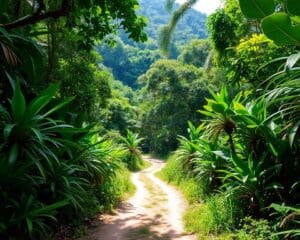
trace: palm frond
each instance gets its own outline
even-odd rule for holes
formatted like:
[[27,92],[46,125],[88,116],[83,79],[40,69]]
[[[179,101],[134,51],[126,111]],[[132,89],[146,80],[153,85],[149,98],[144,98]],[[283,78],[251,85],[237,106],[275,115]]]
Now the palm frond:
[[[169,46],[171,41],[172,35],[181,17],[183,17],[187,10],[191,8],[197,1],[198,0],[188,0],[183,4],[182,4],[178,9],[174,11],[172,15],[169,23],[161,28],[160,30],[159,37],[159,45],[160,49],[165,56],[168,56],[169,50]],[[168,6],[172,6],[174,1],[175,0],[168,0],[167,5]]]

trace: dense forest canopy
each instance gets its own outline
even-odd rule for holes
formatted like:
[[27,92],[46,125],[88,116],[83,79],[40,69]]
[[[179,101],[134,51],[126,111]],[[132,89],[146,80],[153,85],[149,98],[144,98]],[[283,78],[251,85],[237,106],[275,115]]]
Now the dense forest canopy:
[[[140,6],[139,13],[147,18],[147,25],[145,29],[149,40],[143,43],[132,41],[123,31],[117,41],[115,48],[110,48],[110,46],[106,44],[102,44],[97,47],[97,49],[103,57],[103,61],[104,65],[110,68],[115,78],[132,87],[137,88],[138,86],[136,81],[140,75],[145,73],[152,63],[163,57],[159,50],[159,29],[169,21],[171,14],[166,10],[164,1],[156,0],[147,1],[141,0],[139,2]],[[171,58],[176,59],[185,45],[193,39],[206,38],[207,36],[207,32],[205,23],[207,16],[195,10],[190,9],[177,26],[173,37],[174,41],[171,47],[170,54]],[[175,8],[179,8],[179,5],[175,3]]]

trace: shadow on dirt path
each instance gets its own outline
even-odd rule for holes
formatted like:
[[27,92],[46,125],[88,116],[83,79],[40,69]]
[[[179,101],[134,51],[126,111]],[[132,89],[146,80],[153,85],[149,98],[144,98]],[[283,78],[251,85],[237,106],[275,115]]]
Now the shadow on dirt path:
[[168,185],[156,177],[154,174],[162,169],[166,162],[156,159],[144,157],[145,160],[152,163],[151,167],[139,172],[132,174],[132,180],[137,189],[135,195],[127,201],[122,203],[117,210],[115,215],[102,215],[100,225],[89,231],[88,235],[79,240],[195,240],[196,236],[185,234],[183,229],[182,216],[186,207],[186,202],[178,191],[174,188]]

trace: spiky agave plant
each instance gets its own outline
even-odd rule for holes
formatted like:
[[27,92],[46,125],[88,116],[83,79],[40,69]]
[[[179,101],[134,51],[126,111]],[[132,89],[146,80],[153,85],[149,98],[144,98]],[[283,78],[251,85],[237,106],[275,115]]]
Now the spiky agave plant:
[[139,138],[138,134],[135,134],[129,130],[127,130],[127,134],[126,137],[121,137],[121,141],[123,142],[123,145],[127,152],[126,156],[124,160],[131,171],[135,171],[139,170],[143,167],[144,163],[141,153],[140,144],[143,140],[143,138]]
[[[208,135],[211,139],[215,141],[219,137],[222,132],[224,132],[228,135],[229,139],[229,143],[232,153],[236,154],[235,153],[235,148],[233,138],[233,133],[237,126],[232,117],[234,113],[232,109],[232,101],[230,100],[228,92],[225,86],[223,86],[220,92],[216,94],[210,90],[211,96],[212,94],[213,99],[207,99],[207,103],[204,107],[204,110],[200,110],[199,112],[208,117],[206,127]],[[233,101],[238,101],[241,97],[238,93]]]
[[200,135],[203,129],[204,125],[205,124],[199,125],[201,126],[196,127],[190,122],[188,122],[188,138],[187,138],[183,136],[178,136],[179,146],[179,147],[176,151],[176,155],[178,159],[181,163],[183,168],[188,172],[186,173],[192,173],[193,167],[194,169],[193,159],[198,156]]
[[[248,158],[243,158],[240,156],[232,155],[231,158],[232,165],[228,165],[227,170],[221,170],[222,173],[224,173],[223,182],[224,182],[223,187],[229,192],[233,192],[237,193],[240,198],[244,199],[249,207],[248,212],[258,218],[261,214],[261,210],[269,204],[272,199],[272,195],[267,193],[271,192],[275,189],[280,189],[282,186],[277,182],[273,182],[274,179],[272,177],[276,175],[280,169],[280,165],[269,166],[266,160],[266,155],[261,155],[259,159],[254,159],[253,155],[251,154],[246,157]],[[270,199],[266,197],[270,195]]]
[[[276,59],[271,62],[280,62],[285,61],[285,64],[283,64],[281,69],[267,79],[264,83],[267,83],[267,86],[265,87],[264,96],[265,97],[269,107],[277,109],[269,118],[271,119],[284,121],[285,126],[283,132],[288,139],[291,147],[297,144],[297,135],[299,138],[300,120],[300,97],[299,99],[300,91],[300,80],[299,82],[300,74],[299,65],[300,53],[295,53],[290,56]],[[267,63],[267,65],[271,63]]]
[[49,168],[53,169],[55,165],[61,163],[56,153],[57,149],[64,149],[63,139],[60,136],[60,130],[73,127],[61,121],[50,118],[51,114],[67,104],[72,100],[67,99],[50,108],[46,107],[56,93],[58,85],[52,85],[39,96],[28,103],[26,101],[19,84],[20,83],[16,83],[14,89],[12,98],[10,102],[11,108],[7,109],[0,105],[0,127],[2,130],[0,134],[1,143],[0,150],[0,170],[1,214],[0,220],[1,230],[0,236],[20,238],[20,236],[33,238],[43,235],[47,228],[45,223],[46,219],[55,219],[55,210],[64,206],[70,203],[68,199],[62,196],[51,201],[41,195],[41,190],[47,181]]
[[90,136],[98,136],[95,132],[90,133],[91,127],[77,128],[55,118],[53,114],[70,102],[71,98],[50,105],[58,89],[58,85],[52,85],[37,97],[28,103],[25,98],[18,82],[15,86],[13,96],[10,102],[11,106],[10,110],[0,105],[0,137],[1,141],[0,150],[0,209],[1,213],[0,220],[0,237],[5,239],[12,238],[20,239],[24,238],[37,239],[43,239],[49,226],[53,226],[53,222],[48,221],[58,218],[63,219],[72,216],[78,218],[85,214],[90,208],[91,197],[96,199],[94,189],[101,184],[105,179],[113,177],[116,166],[115,160],[120,157],[113,153],[117,150],[109,143]]

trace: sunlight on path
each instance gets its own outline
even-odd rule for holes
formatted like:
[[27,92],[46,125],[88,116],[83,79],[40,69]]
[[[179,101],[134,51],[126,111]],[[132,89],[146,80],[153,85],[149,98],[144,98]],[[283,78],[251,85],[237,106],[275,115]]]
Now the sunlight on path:
[[170,186],[158,179],[154,174],[160,170],[165,164],[163,161],[145,157],[145,159],[151,162],[152,166],[140,172],[132,173],[132,180],[137,189],[135,195],[130,199],[122,204],[115,215],[105,215],[101,216],[101,223],[95,229],[90,231],[88,235],[80,240],[167,240],[193,240],[197,237],[190,235],[185,235],[183,230],[182,215],[185,210],[186,204],[180,193]]

